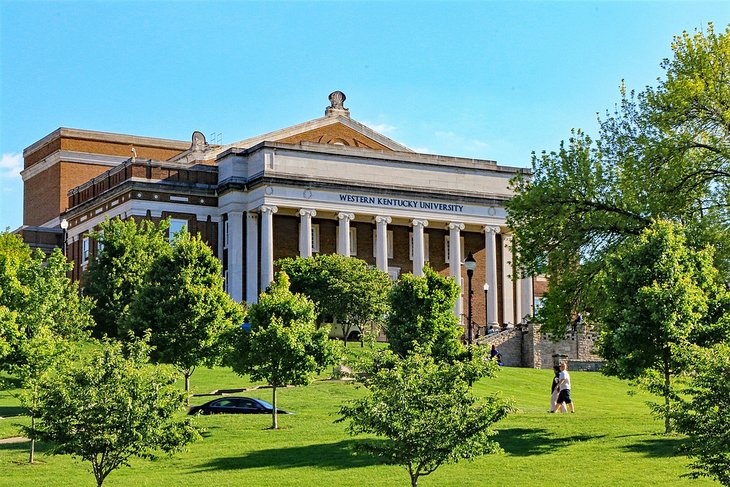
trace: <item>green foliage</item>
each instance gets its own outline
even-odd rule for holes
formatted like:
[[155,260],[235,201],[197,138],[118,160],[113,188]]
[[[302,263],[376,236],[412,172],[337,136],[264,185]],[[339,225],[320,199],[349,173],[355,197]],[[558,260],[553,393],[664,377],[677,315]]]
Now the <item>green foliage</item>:
[[693,331],[700,327],[708,309],[709,296],[719,291],[715,277],[717,273],[712,266],[712,253],[710,249],[695,251],[687,248],[683,227],[664,221],[657,221],[637,238],[627,241],[619,250],[608,257],[603,275],[604,304],[596,317],[603,325],[598,347],[600,355],[607,361],[603,372],[628,379],[645,378],[650,390],[662,396],[666,401],[660,412],[665,419],[665,429],[669,432],[670,401],[674,398],[669,377],[684,369],[681,353],[689,344]]
[[118,217],[111,220],[107,219],[99,225],[99,229],[88,234],[104,247],[92,260],[84,276],[85,294],[95,299],[97,304],[93,311],[97,325],[93,333],[97,336],[124,337],[124,332],[118,325],[128,318],[130,304],[144,283],[145,277],[153,262],[159,257],[171,253],[166,233],[169,227],[169,220],[163,220],[158,224],[143,219],[138,224],[133,218],[123,221]]
[[346,343],[348,334],[356,328],[362,333],[366,328],[377,329],[382,323],[388,309],[388,292],[391,284],[387,273],[369,267],[365,261],[355,258],[334,254],[318,254],[310,258],[282,259],[278,263],[290,279],[292,292],[304,294],[314,301],[319,312],[320,320],[327,319],[334,321],[342,328]]
[[622,100],[617,110],[601,121],[600,138],[595,142],[579,131],[574,133],[567,147],[562,143],[559,151],[533,156],[533,174],[529,179],[519,175],[512,182],[517,195],[508,204],[508,223],[515,231],[515,257],[520,271],[531,275],[544,274],[550,279],[550,288],[543,300],[544,306],[536,318],[558,337],[564,333],[575,311],[595,311],[603,307],[599,279],[608,255],[614,253],[626,239],[635,237],[655,219],[682,220],[694,233],[691,244],[700,249],[709,244],[717,247],[715,267],[722,271],[725,280],[730,279],[729,219],[727,214],[730,176],[730,92],[727,81],[730,77],[730,25],[722,34],[716,34],[711,24],[706,33],[684,34],[673,42],[674,57],[661,63],[667,75],[654,89],[650,87],[637,95],[622,88]]
[[725,486],[730,486],[730,344],[721,344],[708,349],[695,348],[694,361],[696,373],[692,378],[690,385],[683,393],[692,400],[682,400],[682,407],[674,416],[677,428],[681,432],[687,434],[689,438],[682,451],[695,460],[691,465],[694,471],[689,475],[694,478],[705,476],[713,478]]
[[3,329],[1,341],[8,347],[5,361],[0,362],[0,369],[11,370],[17,373],[28,364],[34,370],[30,363],[39,359],[28,355],[27,351],[37,347],[28,343],[36,337],[53,343],[69,339],[81,339],[93,324],[91,316],[92,300],[79,296],[77,284],[66,277],[71,268],[58,248],[47,257],[40,249],[33,253],[15,234],[0,234],[0,308],[6,309],[1,320]]
[[234,371],[240,374],[250,374],[252,380],[265,380],[272,388],[272,428],[278,429],[276,388],[288,385],[306,385],[312,380],[313,375],[334,362],[334,348],[327,338],[328,330],[324,328],[316,329],[315,324],[315,310],[314,303],[304,295],[291,293],[289,280],[286,273],[280,272],[272,283],[270,290],[260,295],[259,302],[251,306],[249,312],[250,330],[239,329],[235,337],[235,345],[229,361]]
[[450,364],[434,361],[433,357],[412,352],[404,359],[392,358],[392,366],[382,368],[366,380],[368,396],[340,407],[341,421],[348,420],[348,431],[352,434],[372,434],[386,438],[386,441],[365,443],[361,448],[367,452],[383,458],[389,463],[405,466],[409,471],[412,486],[416,486],[419,477],[430,474],[445,463],[451,463],[498,451],[499,445],[490,439],[495,433],[491,426],[507,415],[510,407],[495,394],[480,402],[471,393],[467,383],[464,365],[460,363]]
[[104,480],[112,471],[128,463],[131,456],[152,457],[157,450],[172,454],[199,436],[189,420],[182,421],[175,418],[183,403],[184,394],[175,387],[173,374],[166,369],[147,365],[149,348],[144,341],[132,341],[123,352],[121,344],[104,343],[84,355],[57,363],[57,367],[41,376],[30,402],[40,421],[36,428],[28,428],[27,433],[32,437],[53,443],[52,453],[73,455],[90,462],[98,485],[102,486]]
[[189,391],[189,379],[196,366],[204,364],[210,366],[220,363],[229,350],[228,334],[243,323],[245,311],[224,292],[220,262],[200,236],[194,237],[187,233],[182,233],[175,238],[171,252],[161,255],[152,263],[141,288],[134,297],[129,309],[128,325],[138,336],[151,329],[151,343],[154,347],[153,359],[172,364],[184,374],[186,391]]
[[459,293],[458,285],[452,279],[444,278],[426,266],[422,277],[405,274],[392,287],[390,295],[391,311],[387,319],[386,334],[392,350],[402,358],[418,346],[423,353],[430,354],[440,360],[452,361],[458,359],[465,350],[460,341],[463,331],[458,325],[458,319],[453,312],[454,305]]

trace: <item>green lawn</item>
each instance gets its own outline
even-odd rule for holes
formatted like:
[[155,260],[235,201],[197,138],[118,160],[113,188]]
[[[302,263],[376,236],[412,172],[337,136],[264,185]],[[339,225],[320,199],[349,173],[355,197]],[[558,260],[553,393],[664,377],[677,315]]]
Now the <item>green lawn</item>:
[[[496,391],[512,398],[517,411],[498,424],[499,441],[504,450],[503,454],[482,457],[474,461],[444,466],[418,483],[422,486],[548,486],[565,484],[575,486],[626,486],[670,484],[674,486],[720,485],[706,480],[692,480],[678,477],[687,471],[687,459],[673,452],[682,437],[661,435],[662,424],[649,416],[645,395],[628,396],[626,383],[594,373],[572,372],[576,414],[547,414],[551,370],[504,368],[497,379],[484,380],[474,386],[475,393],[481,395]],[[203,440],[192,445],[186,452],[152,461],[134,460],[131,468],[122,468],[108,476],[105,486],[320,486],[377,486],[410,485],[408,474],[402,467],[385,465],[375,458],[353,455],[350,448],[360,440],[345,435],[343,424],[335,424],[337,407],[344,401],[359,396],[363,391],[350,383],[319,381],[307,387],[280,390],[279,406],[297,413],[280,417],[281,430],[269,431],[270,416],[211,416],[198,418],[198,425],[205,429]],[[94,486],[95,482],[87,464],[66,456],[37,455],[38,464],[27,465],[27,444],[0,445],[0,486]],[[191,379],[196,392],[251,385],[226,369],[199,369]],[[27,424],[27,417],[17,416],[0,420],[0,439],[18,434],[17,424]],[[17,400],[7,392],[0,392],[0,416],[21,415]],[[248,394],[270,401],[270,390],[264,389]],[[194,397],[192,403],[204,403],[209,398]]]

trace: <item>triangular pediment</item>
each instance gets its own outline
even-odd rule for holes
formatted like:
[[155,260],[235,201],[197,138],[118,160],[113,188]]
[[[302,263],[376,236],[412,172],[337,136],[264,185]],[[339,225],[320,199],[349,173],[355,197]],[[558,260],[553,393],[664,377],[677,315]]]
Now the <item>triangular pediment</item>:
[[334,123],[311,130],[286,137],[278,140],[278,142],[293,144],[305,142],[324,144],[341,145],[353,147],[372,149],[382,151],[392,151],[393,149],[369,137],[361,132],[355,130],[340,123]]
[[231,144],[227,147],[247,148],[266,141],[292,144],[309,143],[329,144],[382,151],[407,152],[413,152],[412,150],[373,130],[363,124],[344,116],[327,116],[321,118]]

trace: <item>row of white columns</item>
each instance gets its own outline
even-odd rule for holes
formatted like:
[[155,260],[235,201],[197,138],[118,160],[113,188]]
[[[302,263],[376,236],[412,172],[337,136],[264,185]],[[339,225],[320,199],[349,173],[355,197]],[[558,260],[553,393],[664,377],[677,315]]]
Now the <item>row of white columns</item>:
[[[265,289],[273,279],[273,215],[279,210],[275,205],[262,205],[257,212],[247,212],[246,234],[247,238],[246,253],[246,302],[256,303],[258,296],[259,260],[260,264],[260,281]],[[229,293],[235,301],[243,300],[242,280],[243,258],[242,241],[234,237],[243,233],[243,212],[233,211],[228,213],[229,231],[232,237],[228,247]],[[500,233],[500,226],[484,226],[486,263],[485,282],[489,287],[487,308],[489,325],[496,326],[498,313],[497,278],[497,261],[496,234]],[[512,321],[507,317],[517,316],[520,322],[524,316],[532,315],[532,279],[519,279],[515,296],[511,285],[502,285],[502,310],[506,322]],[[464,258],[461,254],[461,233],[465,228],[463,223],[453,221],[447,225],[449,232],[450,256],[449,263],[451,276],[461,285],[461,265]],[[424,219],[413,219],[411,223],[413,230],[413,274],[422,277],[425,263],[425,245],[424,230],[430,223]],[[377,215],[373,220],[376,226],[377,245],[376,252],[376,268],[388,272],[388,248],[387,227],[392,221],[391,216]],[[303,208],[297,212],[300,217],[299,250],[301,257],[310,257],[312,253],[312,218],[318,214],[315,209]],[[356,215],[349,212],[341,212],[336,215],[339,221],[337,254],[349,255],[350,245],[350,224]],[[512,279],[511,235],[502,235],[502,253],[503,283],[510,283]],[[261,219],[261,259],[258,254],[258,222],[259,214]],[[464,306],[460,298],[455,305],[455,314],[460,317]]]

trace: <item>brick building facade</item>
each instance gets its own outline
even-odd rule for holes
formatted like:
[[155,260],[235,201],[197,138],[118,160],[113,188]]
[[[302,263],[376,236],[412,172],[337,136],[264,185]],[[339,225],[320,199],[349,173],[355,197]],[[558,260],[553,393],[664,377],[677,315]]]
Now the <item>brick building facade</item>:
[[[505,223],[505,202],[510,198],[509,179],[528,169],[500,166],[494,161],[417,153],[352,119],[341,92],[333,92],[324,117],[228,145],[208,144],[202,133],[196,131],[188,142],[61,128],[24,150],[24,225],[20,230],[26,241],[65,247],[68,257],[75,262],[74,277],[78,279],[97,249],[86,234],[107,217],[161,219],[171,217],[172,227],[200,233],[223,262],[227,292],[238,301],[254,302],[273,277],[276,259],[322,252],[356,256],[396,278],[403,273],[421,274],[426,263],[441,274],[454,277],[465,289],[467,275],[461,264],[470,251],[477,261],[473,284],[474,323],[482,330],[510,327],[525,321],[546,284],[540,279],[514,279],[510,232]],[[464,291],[454,311],[463,319],[466,295]],[[68,229],[60,230],[65,219]]]

